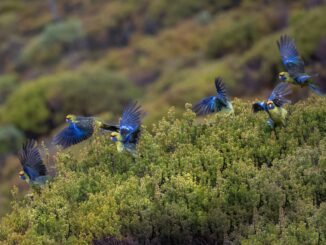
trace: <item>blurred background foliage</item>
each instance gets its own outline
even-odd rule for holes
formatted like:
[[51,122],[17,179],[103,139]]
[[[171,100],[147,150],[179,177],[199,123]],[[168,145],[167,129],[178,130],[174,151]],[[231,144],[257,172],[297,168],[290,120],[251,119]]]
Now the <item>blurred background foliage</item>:
[[[326,36],[326,4],[324,0],[300,0],[296,1],[248,0],[137,0],[0,0],[0,7],[0,165],[3,169],[0,179],[0,217],[8,211],[11,185],[19,185],[20,195],[24,194],[26,186],[17,179],[17,159],[13,156],[26,136],[46,141],[50,149],[49,139],[62,124],[67,113],[90,115],[102,115],[108,120],[117,120],[125,104],[132,100],[139,100],[147,112],[146,123],[149,127],[166,113],[171,106],[175,106],[176,115],[180,115],[183,110],[185,102],[194,102],[206,95],[214,93],[213,80],[215,76],[223,76],[231,96],[251,99],[258,97],[265,97],[277,82],[276,75],[282,66],[277,49],[276,42],[281,34],[289,34],[293,36],[310,72],[320,74],[316,80],[326,89]],[[306,98],[309,92],[305,89],[296,89],[292,98],[293,101]],[[261,236],[267,236],[262,230]]]

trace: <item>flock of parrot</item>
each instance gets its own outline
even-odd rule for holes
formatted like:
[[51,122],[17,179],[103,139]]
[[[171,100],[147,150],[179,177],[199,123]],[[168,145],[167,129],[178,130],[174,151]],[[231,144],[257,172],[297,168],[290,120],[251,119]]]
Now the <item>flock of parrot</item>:
[[[125,108],[120,119],[119,124],[114,125],[105,123],[94,117],[87,117],[71,115],[66,116],[67,127],[66,127],[54,137],[53,142],[61,147],[66,148],[79,143],[91,137],[94,134],[96,127],[111,132],[110,137],[112,142],[116,144],[118,152],[126,151],[135,156],[136,152],[136,147],[140,137],[141,131],[141,121],[144,115],[140,106],[136,103],[132,103]],[[324,95],[320,88],[310,80],[317,75],[310,75],[305,72],[305,66],[303,61],[299,54],[294,41],[291,37],[284,35],[280,39],[277,44],[286,71],[280,72],[278,76],[281,82],[273,90],[267,101],[255,102],[252,106],[253,112],[265,111],[269,117],[267,124],[273,129],[286,125],[287,111],[283,106],[291,101],[285,97],[291,93],[290,84],[298,85],[302,87],[308,86],[313,92],[319,95]],[[23,169],[19,174],[21,179],[25,180],[33,186],[42,186],[50,179],[47,170],[35,141],[29,140],[23,146],[19,155],[19,159]],[[227,115],[234,114],[233,106],[227,95],[224,83],[221,78],[215,78],[215,84],[217,95],[206,97],[193,106],[193,111],[199,116],[220,112],[225,112]]]

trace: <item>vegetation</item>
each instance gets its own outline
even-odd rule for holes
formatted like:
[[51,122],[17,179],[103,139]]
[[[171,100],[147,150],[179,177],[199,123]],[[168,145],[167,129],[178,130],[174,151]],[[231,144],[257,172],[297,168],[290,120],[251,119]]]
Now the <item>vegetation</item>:
[[[326,2],[317,0],[278,1],[228,0],[138,0],[66,0],[62,1],[54,0],[0,0],[0,7],[0,226],[0,244],[75,244],[115,242],[189,243],[200,244],[233,241],[237,244],[325,244],[325,145],[325,99],[313,97],[308,100],[308,89],[294,88],[292,100],[297,103],[289,106],[290,115],[287,128],[277,130],[278,140],[265,123],[266,115],[251,115],[250,106],[255,97],[266,97],[277,82],[276,72],[283,69],[277,49],[276,42],[283,33],[293,36],[310,73],[320,73],[316,80],[326,92],[326,15]],[[97,138],[56,155],[56,178],[41,193],[31,190],[33,197],[25,196],[29,187],[18,178],[19,163],[14,155],[27,137],[44,141],[52,155],[56,150],[49,142],[68,113],[97,116],[116,122],[125,104],[133,100],[138,100],[147,114],[136,160],[127,154],[118,154],[108,135],[97,134]],[[216,76],[222,76],[234,104],[236,116],[229,118],[218,115],[203,119],[195,119],[193,113],[183,109],[186,101],[194,103],[205,96],[215,94],[213,82]],[[10,192],[14,185],[18,188],[11,197]],[[50,157],[46,157],[52,167],[53,162]]]
[[60,152],[57,157],[57,175],[54,181],[44,188],[41,193],[33,192],[33,198],[27,197],[22,202],[15,202],[13,212],[4,218],[0,227],[0,241],[7,244],[82,244],[106,237],[129,238],[136,242],[160,242],[166,244],[196,244],[233,241],[245,244],[322,244],[326,241],[324,224],[326,189],[325,183],[326,135],[326,99],[313,97],[308,100],[289,107],[290,115],[287,127],[278,130],[278,140],[265,123],[265,115],[253,115],[250,111],[250,104],[239,100],[234,101],[236,116],[226,117],[218,114],[202,123],[196,121],[194,113],[187,109],[181,118],[176,118],[173,107],[169,112],[153,129],[152,133],[144,129],[139,147],[139,155],[134,159],[128,154],[118,154],[113,144],[109,143],[106,135],[98,137],[76,157],[67,152]]
[[74,72],[68,72],[55,76],[43,77],[40,79],[22,86],[13,93],[4,107],[3,112],[6,116],[5,120],[12,123],[20,129],[27,133],[32,133],[38,135],[48,133],[54,128],[64,121],[66,115],[71,113],[85,115],[93,115],[93,113],[98,113],[109,110],[114,113],[119,114],[122,110],[122,106],[130,101],[139,94],[137,88],[127,79],[112,73],[96,68],[89,68]]

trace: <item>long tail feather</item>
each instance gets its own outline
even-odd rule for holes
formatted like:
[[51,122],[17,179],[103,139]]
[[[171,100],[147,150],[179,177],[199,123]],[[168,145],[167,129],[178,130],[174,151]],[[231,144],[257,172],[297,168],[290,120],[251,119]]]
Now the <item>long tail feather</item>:
[[315,93],[320,96],[324,96],[325,95],[325,91],[324,93],[317,85],[310,83],[308,85],[311,90]]

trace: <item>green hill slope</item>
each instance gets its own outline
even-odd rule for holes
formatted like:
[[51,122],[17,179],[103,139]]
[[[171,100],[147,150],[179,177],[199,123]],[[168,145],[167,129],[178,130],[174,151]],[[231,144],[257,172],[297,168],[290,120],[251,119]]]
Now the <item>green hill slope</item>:
[[326,242],[325,231],[326,201],[326,99],[313,97],[307,100],[288,107],[290,114],[287,127],[277,130],[278,140],[265,124],[265,113],[253,115],[250,110],[250,103],[238,100],[234,101],[235,117],[225,117],[218,114],[202,122],[189,110],[185,111],[182,118],[176,118],[173,108],[149,133],[145,128],[139,146],[139,155],[135,160],[129,154],[118,154],[114,145],[110,143],[107,135],[99,136],[90,143],[77,158],[67,152],[59,153],[57,159],[57,177],[40,193],[34,193],[33,198],[27,197],[22,201],[13,203],[13,211],[4,218],[0,225],[0,244],[86,244],[105,237],[126,238],[133,242],[159,244],[219,244],[230,241],[245,244],[321,244]]

